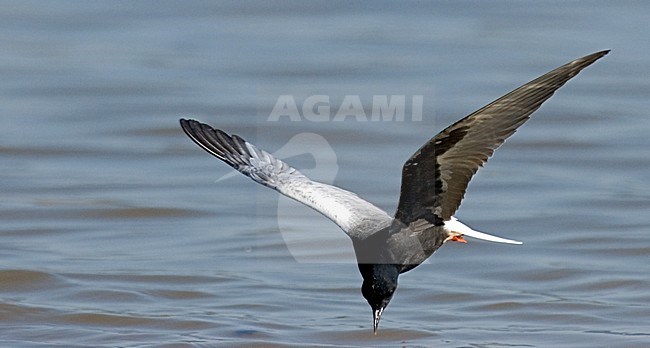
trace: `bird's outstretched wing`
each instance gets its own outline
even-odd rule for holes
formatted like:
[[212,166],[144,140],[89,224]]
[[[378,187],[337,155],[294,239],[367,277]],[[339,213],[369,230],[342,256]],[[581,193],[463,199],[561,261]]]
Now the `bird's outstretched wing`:
[[406,226],[419,219],[424,219],[431,224],[438,226],[449,220],[458,208],[471,178],[501,144],[511,135],[558,89],[583,69],[608,53],[610,51],[601,51],[570,62],[514,90],[446,128],[415,152],[403,167],[400,199],[395,217]]
[[353,239],[363,239],[373,232],[390,225],[392,218],[381,209],[362,199],[353,193],[331,185],[313,181],[295,169],[265,151],[258,148],[236,135],[230,135],[218,129],[214,129],[208,125],[192,120],[181,119],[180,124],[185,133],[198,145],[211,154],[220,159],[238,171],[263,185],[274,189],[282,194],[308,206],[323,214],[334,222]]

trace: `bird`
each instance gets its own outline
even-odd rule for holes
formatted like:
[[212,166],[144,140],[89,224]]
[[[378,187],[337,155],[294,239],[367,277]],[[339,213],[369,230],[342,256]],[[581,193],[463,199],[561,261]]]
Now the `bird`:
[[610,50],[604,50],[571,61],[519,87],[445,128],[418,149],[403,165],[399,201],[393,216],[354,193],[335,186],[314,181],[286,163],[240,137],[191,119],[180,119],[181,129],[200,147],[252,180],[314,209],[337,224],[351,238],[362,280],[361,293],[371,307],[373,331],[377,336],[379,321],[397,289],[399,275],[415,268],[427,259],[444,244],[451,241],[467,243],[464,236],[507,244],[521,244],[521,242],[492,235],[474,230],[454,217],[464,197],[468,184],[479,168],[483,166],[498,148],[547,100],[561,87],[582,70],[607,54]]

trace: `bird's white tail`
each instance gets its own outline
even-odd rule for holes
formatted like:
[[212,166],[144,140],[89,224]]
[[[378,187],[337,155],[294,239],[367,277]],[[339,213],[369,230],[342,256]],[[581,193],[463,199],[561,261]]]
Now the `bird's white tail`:
[[517,241],[503,238],[492,235],[474,230],[461,222],[455,217],[452,216],[450,220],[445,222],[445,227],[450,230],[455,232],[460,233],[466,236],[474,238],[498,243],[513,244],[519,245],[524,243]]

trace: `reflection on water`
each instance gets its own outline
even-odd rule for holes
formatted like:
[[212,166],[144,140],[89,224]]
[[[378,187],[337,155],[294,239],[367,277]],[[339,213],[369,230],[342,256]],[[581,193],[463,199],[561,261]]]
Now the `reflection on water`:
[[[647,100],[647,4],[559,4],[465,3],[421,4],[418,10],[390,3],[349,5],[335,2],[292,3],[278,9],[261,3],[156,3],[49,3],[22,1],[5,4],[0,15],[2,122],[0,141],[1,189],[0,220],[0,343],[4,346],[212,346],[216,345],[299,346],[305,344],[355,346],[588,346],[643,347],[650,343],[647,217],[650,202]],[[396,208],[402,163],[438,130],[518,85],[576,57],[610,47],[614,51],[565,86],[497,154],[471,184],[458,216],[477,229],[525,241],[519,248],[478,242],[445,246],[427,263],[400,278],[400,288],[384,316],[379,337],[372,336],[371,314],[359,291],[360,281],[350,243],[331,221],[239,176],[215,182],[230,169],[196,148],[177,127],[179,117],[193,117],[241,135],[270,152],[279,151],[297,135],[314,133],[330,147],[314,146],[315,140],[294,148],[288,161],[306,173],[354,191],[391,213]],[[423,95],[423,121],[385,122],[268,122],[268,116],[279,95],[330,95],[335,106],[346,95]],[[329,150],[336,160],[324,166],[317,163]],[[614,26],[602,18],[626,18]]]

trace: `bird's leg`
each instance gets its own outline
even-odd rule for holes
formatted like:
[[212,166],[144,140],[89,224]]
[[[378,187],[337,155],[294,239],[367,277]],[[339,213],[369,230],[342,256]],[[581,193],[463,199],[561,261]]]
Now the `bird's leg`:
[[463,243],[467,243],[467,242],[463,237],[462,235],[455,235],[453,236],[452,236],[451,240],[457,242]]

